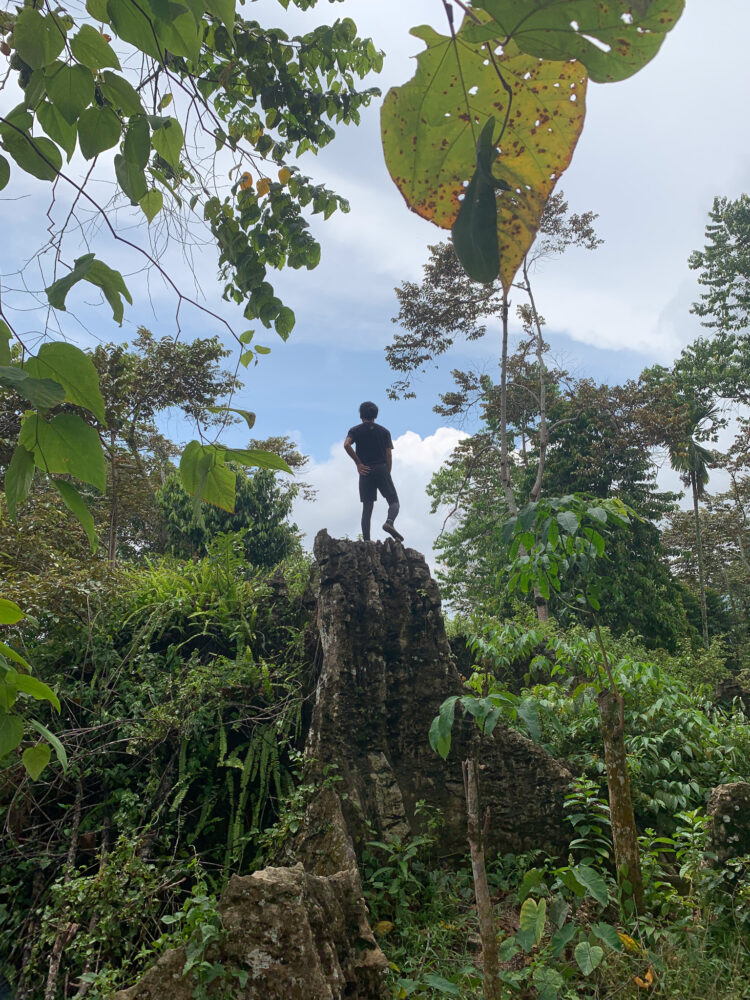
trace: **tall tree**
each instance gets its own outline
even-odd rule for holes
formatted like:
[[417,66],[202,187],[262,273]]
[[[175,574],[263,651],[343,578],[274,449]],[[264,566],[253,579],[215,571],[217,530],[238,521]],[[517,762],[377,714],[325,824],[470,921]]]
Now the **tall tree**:
[[750,326],[750,198],[743,193],[737,200],[731,200],[725,197],[716,197],[709,215],[710,221],[706,228],[706,243],[703,250],[693,252],[689,259],[689,266],[698,272],[698,282],[704,288],[699,301],[693,305],[692,311],[702,318],[703,324],[723,333],[745,330]]
[[[539,239],[522,259],[522,279],[514,285],[524,292],[527,300],[518,310],[523,328],[523,339],[518,352],[509,351],[509,296],[502,280],[476,282],[466,275],[456,259],[455,247],[448,243],[433,247],[421,287],[409,282],[395,290],[401,307],[396,321],[408,331],[397,335],[385,353],[390,365],[403,376],[392,386],[392,395],[411,393],[411,379],[429,361],[447,351],[458,334],[472,341],[486,335],[485,321],[499,314],[502,330],[497,422],[499,486],[509,513],[514,515],[525,499],[537,499],[542,491],[545,464],[552,431],[548,419],[548,395],[550,378],[544,361],[547,348],[542,333],[544,318],[538,313],[530,275],[536,263],[575,247],[594,249],[601,243],[592,226],[596,217],[591,211],[580,215],[570,213],[562,191],[549,197],[541,217]],[[524,372],[523,388],[536,402],[535,426],[526,428],[538,441],[535,476],[526,493],[520,495],[513,474],[513,439],[509,421],[514,391],[513,370],[519,355]],[[447,395],[435,410],[444,414],[459,414],[476,402],[484,389],[484,382],[468,373],[453,372],[460,390]],[[540,594],[535,595],[539,619],[547,618],[547,603]],[[529,376],[533,371],[534,385],[529,385]]]
[[709,479],[709,471],[716,463],[716,458],[713,452],[706,448],[699,439],[706,423],[713,423],[717,415],[717,408],[691,399],[685,407],[685,417],[681,434],[669,444],[670,465],[679,473],[684,484],[690,487],[693,504],[695,537],[701,610],[702,630],[704,642],[707,648],[709,641],[703,549],[699,501],[703,498]]

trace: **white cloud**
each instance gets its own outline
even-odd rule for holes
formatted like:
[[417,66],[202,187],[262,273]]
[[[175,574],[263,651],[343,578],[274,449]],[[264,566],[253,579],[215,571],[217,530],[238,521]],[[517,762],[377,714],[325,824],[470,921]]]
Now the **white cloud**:
[[[443,517],[440,513],[432,514],[425,489],[432,475],[448,457],[466,433],[453,428],[439,427],[434,433],[423,438],[411,430],[394,439],[393,466],[393,480],[399,494],[401,509],[397,525],[406,540],[404,544],[421,552],[432,562],[432,545],[442,527]],[[331,445],[329,458],[306,469],[304,477],[318,492],[315,502],[298,501],[293,516],[305,537],[305,545],[310,549],[318,531],[325,527],[332,536],[357,538],[360,532],[361,505],[359,500],[356,468],[344,450],[343,441]],[[379,498],[374,510],[372,536],[374,540],[387,538],[380,528],[386,513],[385,501]]]

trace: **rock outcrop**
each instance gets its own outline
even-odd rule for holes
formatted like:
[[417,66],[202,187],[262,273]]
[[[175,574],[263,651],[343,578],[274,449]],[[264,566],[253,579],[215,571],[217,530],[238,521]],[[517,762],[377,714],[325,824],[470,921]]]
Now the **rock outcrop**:
[[750,783],[742,782],[721,784],[713,789],[707,804],[707,814],[710,818],[711,848],[716,853],[718,861],[722,863],[731,858],[750,854]]
[[[237,1000],[385,1000],[384,973],[388,964],[370,929],[355,852],[371,836],[402,838],[420,829],[416,806],[420,799],[438,810],[445,823],[440,846],[444,854],[465,854],[466,830],[461,761],[474,750],[480,757],[483,802],[492,810],[488,849],[519,852],[535,847],[564,848],[563,800],[571,776],[565,767],[519,733],[498,725],[492,739],[481,739],[470,721],[455,720],[453,748],[446,763],[429,748],[428,727],[445,697],[461,693],[461,682],[446,639],[438,589],[421,554],[392,542],[379,543],[338,541],[321,532],[314,543],[318,564],[317,627],[321,654],[310,659],[319,669],[306,748],[309,772],[314,775],[326,765],[337,765],[335,789],[323,781],[307,809],[299,835],[281,852],[286,865],[231,879],[218,905],[224,932],[209,958],[227,968],[231,978],[208,989]],[[166,952],[134,987],[116,994],[114,1000],[190,1000],[195,983],[183,974],[186,953],[178,949]]]
[[[456,718],[452,750],[446,763],[429,747],[428,729],[444,698],[463,690],[444,629],[439,592],[422,554],[391,541],[373,543],[338,540],[321,531],[314,542],[319,575],[317,617],[323,658],[306,750],[311,759],[337,765],[346,797],[342,802],[347,825],[357,845],[370,838],[368,823],[380,837],[404,836],[419,829],[415,808],[420,799],[438,810],[446,825],[440,841],[444,854],[466,852],[466,829],[461,762],[479,739],[474,723]],[[563,800],[572,776],[563,765],[516,731],[498,725],[492,739],[482,738],[480,748],[482,800],[491,810],[489,850],[520,852],[533,848],[564,849],[569,838],[563,820]]]
[[[325,788],[311,805],[305,818],[305,836],[299,840],[298,853],[305,862],[286,867],[270,867],[248,876],[232,876],[218,905],[223,931],[220,941],[211,947],[210,961],[222,963],[229,976],[208,989],[209,994],[239,1000],[386,1000],[383,975],[389,963],[373,937],[351,841],[347,835],[337,795]],[[135,986],[115,994],[112,1000],[192,1000],[195,983],[189,975],[184,977],[185,950],[175,948],[166,952]]]

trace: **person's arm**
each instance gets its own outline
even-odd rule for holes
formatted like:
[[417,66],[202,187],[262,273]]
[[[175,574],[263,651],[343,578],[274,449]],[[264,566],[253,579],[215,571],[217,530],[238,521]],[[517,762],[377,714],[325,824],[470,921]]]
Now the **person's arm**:
[[386,448],[385,454],[386,456],[386,460],[387,470],[390,475],[392,467],[392,448]]
[[355,463],[359,474],[362,475],[367,475],[371,471],[369,467],[360,462],[353,447],[353,439],[348,435],[344,443],[344,447],[347,453]]

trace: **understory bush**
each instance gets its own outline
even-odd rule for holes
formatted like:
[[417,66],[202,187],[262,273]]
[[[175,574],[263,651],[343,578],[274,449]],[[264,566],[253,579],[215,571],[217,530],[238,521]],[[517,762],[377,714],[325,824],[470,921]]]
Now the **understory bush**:
[[[300,735],[305,676],[303,595],[310,570],[298,556],[269,575],[246,568],[241,536],[219,536],[206,558],[196,562],[161,561],[143,567],[117,570],[90,594],[76,616],[38,617],[17,634],[39,677],[60,692],[61,714],[44,720],[64,741],[70,765],[65,773],[58,765],[49,766],[38,781],[30,782],[16,765],[5,770],[0,787],[0,813],[6,834],[0,864],[0,971],[22,997],[42,997],[51,976],[57,981],[55,996],[86,996],[96,1000],[129,983],[169,944],[210,939],[217,897],[231,873],[251,871],[260,861],[260,833],[274,820],[293,787],[291,755]],[[189,970],[202,990],[218,972],[196,956]],[[59,597],[60,604],[80,596],[75,580],[67,594]]]

